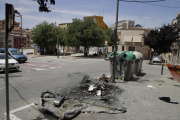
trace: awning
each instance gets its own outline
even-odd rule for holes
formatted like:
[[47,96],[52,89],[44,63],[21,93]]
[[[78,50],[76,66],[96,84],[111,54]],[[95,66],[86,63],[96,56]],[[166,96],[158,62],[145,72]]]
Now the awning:
[[132,42],[132,36],[124,36],[124,42]]
[[133,37],[133,42],[141,42],[142,37]]

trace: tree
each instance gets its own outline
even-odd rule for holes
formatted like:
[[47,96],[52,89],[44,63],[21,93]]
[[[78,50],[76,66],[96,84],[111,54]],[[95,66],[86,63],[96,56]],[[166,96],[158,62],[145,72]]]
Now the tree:
[[[49,1],[47,0],[34,0],[32,1],[37,1],[39,5],[39,11],[42,12],[51,12],[50,8],[48,7],[46,3]],[[55,5],[55,0],[48,0],[51,2],[49,3]]]
[[103,29],[94,22],[92,18],[87,18],[83,21],[82,21],[79,19],[73,19],[73,22],[71,23],[67,29],[66,33],[65,37],[64,35],[65,44],[69,46],[73,46],[77,47],[84,46],[86,51],[91,46],[97,46],[99,47],[104,45],[105,37],[105,33]]
[[[173,42],[174,43],[179,37],[179,35],[178,35],[180,31],[177,27],[174,27],[168,24],[169,25],[165,25],[165,23],[161,28],[153,30],[150,30],[150,31],[147,35],[143,34],[144,41],[145,45],[149,46],[152,49],[154,49],[154,53],[158,53],[158,54],[171,52],[171,47]],[[152,57],[150,60],[150,64],[152,61]]]
[[32,29],[32,38],[33,42],[39,46],[44,47],[47,49],[49,48],[47,47],[54,46],[55,46],[57,42],[57,35],[58,35],[62,38],[61,34],[58,32],[60,32],[60,28],[55,25],[57,24],[53,23],[50,23],[49,25],[49,23],[45,21],[43,22],[42,22]]
[[108,42],[108,46],[110,46],[114,45],[113,31],[111,28],[106,29],[104,30],[105,32],[105,40],[109,41]]

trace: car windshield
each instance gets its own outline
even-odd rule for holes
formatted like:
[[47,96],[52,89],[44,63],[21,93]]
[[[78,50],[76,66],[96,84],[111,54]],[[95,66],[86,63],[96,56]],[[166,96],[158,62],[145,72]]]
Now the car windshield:
[[154,58],[159,58],[159,56],[154,56]]
[[[1,55],[0,54],[0,59],[5,59],[5,54]],[[8,59],[14,59],[12,57],[8,56]]]
[[9,51],[12,55],[22,55],[22,53],[18,50],[13,50]]

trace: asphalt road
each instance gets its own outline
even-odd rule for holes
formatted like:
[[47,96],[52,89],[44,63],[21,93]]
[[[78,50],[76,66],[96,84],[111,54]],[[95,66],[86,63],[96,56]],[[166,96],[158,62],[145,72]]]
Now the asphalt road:
[[[103,74],[110,75],[109,62],[102,59],[75,59],[68,57],[58,59],[54,56],[47,57],[39,57],[29,58],[28,62],[20,64],[20,72],[11,72],[9,75],[10,106],[10,110],[13,116],[12,120],[16,120],[15,116],[19,120],[57,120],[48,115],[42,114],[37,110],[37,106],[33,105],[32,103],[36,102],[43,91],[48,90],[61,90],[67,89],[75,85],[80,82],[80,80],[72,79],[67,79],[67,74],[70,73],[82,72],[86,74],[89,74],[91,78],[99,78]],[[125,91],[118,97],[121,106],[127,108],[127,112],[120,114],[93,114],[87,113],[81,114],[74,119],[77,120],[92,120],[96,119],[103,120],[105,119],[110,120],[110,119],[117,120],[158,120],[178,120],[180,117],[180,105],[178,104],[169,103],[159,100],[159,97],[170,97],[172,102],[180,102],[180,96],[178,91],[180,90],[180,83],[173,81],[167,67],[164,67],[164,73],[165,74],[161,75],[161,64],[150,65],[146,64],[149,61],[145,60],[143,62],[143,70],[141,75],[137,78],[127,82],[116,80],[117,81],[116,85],[123,89]],[[4,120],[6,118],[4,114],[6,112],[5,91],[4,73],[0,73],[0,120]],[[153,87],[148,87],[148,85],[151,86]]]

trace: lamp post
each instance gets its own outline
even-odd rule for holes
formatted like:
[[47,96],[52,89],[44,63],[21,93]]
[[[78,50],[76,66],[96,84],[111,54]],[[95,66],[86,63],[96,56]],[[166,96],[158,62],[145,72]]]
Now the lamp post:
[[[21,43],[22,41],[22,14],[21,16],[20,13],[16,10],[14,10],[14,13],[16,13],[20,16],[16,16],[16,17],[20,17],[21,19]],[[18,39],[18,51],[19,49],[19,44],[20,44]],[[23,47],[22,49],[22,54],[23,52]]]

